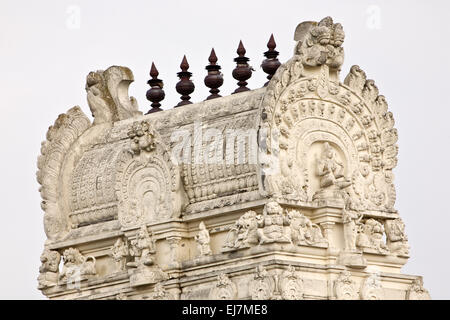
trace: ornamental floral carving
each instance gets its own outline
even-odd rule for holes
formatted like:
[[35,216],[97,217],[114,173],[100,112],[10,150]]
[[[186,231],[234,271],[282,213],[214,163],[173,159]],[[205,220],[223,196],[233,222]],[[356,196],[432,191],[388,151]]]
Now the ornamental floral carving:
[[174,300],[174,299],[173,295],[166,290],[164,286],[161,282],[159,282],[155,284],[153,293],[151,294],[150,299],[153,300]]
[[279,283],[281,294],[282,299],[289,300],[299,300],[303,299],[304,290],[303,287],[303,281],[298,273],[293,266],[289,266],[286,270],[284,270],[280,278]]
[[259,265],[256,269],[253,279],[249,285],[249,289],[252,300],[268,300],[272,299],[275,286],[275,282],[273,278],[266,270],[264,266]]
[[367,277],[363,283],[361,291],[361,299],[366,300],[383,300],[384,298],[384,292],[382,287],[380,275],[378,273],[374,273]]
[[237,287],[225,273],[222,273],[218,275],[216,284],[215,285],[212,289],[210,294],[210,298],[214,300],[232,300],[236,298],[237,292]]
[[414,279],[414,280],[409,289],[407,292],[406,299],[409,300],[430,300],[431,298],[429,292],[424,288],[423,283],[423,279],[421,277]]
[[334,292],[336,299],[341,300],[358,300],[359,298],[356,282],[351,279],[351,273],[348,271],[342,271],[334,282]]

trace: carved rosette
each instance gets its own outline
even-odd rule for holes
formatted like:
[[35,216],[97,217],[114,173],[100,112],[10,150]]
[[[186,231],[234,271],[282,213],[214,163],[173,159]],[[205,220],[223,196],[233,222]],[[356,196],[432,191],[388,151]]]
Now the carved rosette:
[[336,299],[341,300],[359,300],[358,292],[356,286],[356,282],[351,279],[351,274],[347,271],[342,271],[339,276],[334,282],[334,292]]
[[293,266],[289,266],[288,269],[283,272],[279,281],[279,285],[282,299],[289,300],[299,300],[303,299],[304,290],[303,287],[303,281],[300,277],[298,273]]
[[249,288],[250,295],[252,300],[268,300],[272,299],[275,286],[275,282],[273,278],[266,270],[264,266],[260,265],[256,269],[253,279],[250,283]]
[[365,279],[365,280],[362,286],[361,293],[361,299],[366,300],[380,300],[384,299],[384,292],[382,287],[380,275],[376,273],[374,273]]
[[214,300],[231,300],[236,299],[237,293],[237,288],[235,284],[231,281],[227,274],[222,273],[218,275],[216,284],[212,289],[210,294],[210,298]]

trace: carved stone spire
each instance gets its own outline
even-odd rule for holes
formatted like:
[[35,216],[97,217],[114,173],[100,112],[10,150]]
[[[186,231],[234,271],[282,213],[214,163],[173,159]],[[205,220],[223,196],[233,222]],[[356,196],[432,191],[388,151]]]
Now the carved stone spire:
[[272,78],[278,68],[281,64],[281,62],[276,58],[279,54],[279,52],[275,50],[276,44],[274,39],[273,34],[272,34],[267,44],[267,46],[269,50],[263,53],[266,58],[262,63],[261,66],[264,72],[268,74],[267,78],[269,81],[267,81],[263,86],[267,86],[271,78]]
[[190,79],[192,73],[187,71],[189,67],[185,54],[180,65],[182,71],[177,73],[180,80],[176,85],[176,90],[181,96],[181,101],[174,107],[179,107],[184,105],[191,104],[190,98],[192,98],[188,95],[194,91],[195,87],[194,83]]
[[209,92],[212,93],[205,99],[207,100],[217,98],[222,96],[218,94],[220,90],[218,89],[223,83],[223,75],[219,70],[222,68],[216,64],[217,60],[218,60],[215,53],[214,49],[212,49],[209,58],[210,65],[206,66],[206,70],[208,71],[208,75],[205,77],[204,82],[207,87],[211,89]]
[[160,111],[164,111],[160,108],[161,104],[159,102],[164,99],[165,95],[163,88],[163,81],[157,78],[159,73],[153,61],[150,72],[151,79],[147,82],[150,86],[150,89],[146,92],[146,99],[152,102],[151,106],[152,108],[146,113],[148,114]]
[[238,88],[232,93],[237,93],[246,91],[251,90],[245,86],[249,83],[245,82],[251,77],[252,72],[252,68],[248,65],[249,58],[245,57],[246,51],[241,40],[237,50],[238,57],[233,60],[237,63],[237,67],[233,70],[232,74],[234,79],[238,80]]

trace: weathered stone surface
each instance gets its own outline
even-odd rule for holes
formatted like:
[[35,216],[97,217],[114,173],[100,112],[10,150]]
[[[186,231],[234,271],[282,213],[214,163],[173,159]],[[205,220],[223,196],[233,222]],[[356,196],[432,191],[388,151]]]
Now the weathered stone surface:
[[397,131],[385,98],[360,67],[354,65],[341,83],[340,71],[344,58],[342,26],[328,17],[321,21],[300,23],[296,30],[294,56],[278,68],[266,87],[146,115],[139,113],[135,99],[126,92],[134,77],[128,68],[115,66],[88,74],[86,87],[88,103],[94,117],[92,124],[77,106],[60,115],[48,132],[39,156],[37,177],[41,187],[44,226],[48,239],[45,244],[38,281],[40,290],[51,299],[424,299],[430,297],[420,277],[401,274],[401,269],[409,257],[409,246],[404,224],[395,208],[396,197],[393,170],[397,163]]

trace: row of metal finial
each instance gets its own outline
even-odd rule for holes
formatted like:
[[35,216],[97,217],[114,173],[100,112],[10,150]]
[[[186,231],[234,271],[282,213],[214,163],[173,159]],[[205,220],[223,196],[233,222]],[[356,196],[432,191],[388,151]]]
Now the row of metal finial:
[[[234,60],[237,65],[232,74],[233,78],[238,80],[238,87],[232,94],[250,90],[247,86],[247,80],[252,76],[252,67],[248,65],[249,58],[245,57],[246,50],[240,40],[237,52],[238,56]],[[205,85],[209,88],[210,95],[205,99],[208,100],[220,97],[219,92],[219,88],[223,83],[223,76],[220,71],[221,67],[217,63],[217,57],[213,48],[208,59],[210,63],[206,68],[208,73],[204,80]],[[190,79],[192,73],[188,71],[189,65],[185,55],[180,66],[182,71],[177,73],[180,80],[176,85],[176,90],[181,96],[181,101],[174,107],[178,107],[189,104],[192,104],[190,94],[194,91],[195,87],[194,83]],[[158,78],[159,73],[152,61],[150,73],[151,79],[147,82],[151,87],[146,94],[147,99],[152,102],[151,107],[147,114],[155,112],[162,111],[160,102],[164,99],[165,95],[163,88],[163,81]],[[268,74],[267,79],[270,80],[278,68],[281,64],[277,58],[279,54],[275,49],[276,45],[274,38],[272,34],[267,44],[269,50],[263,53],[266,58],[260,65],[264,72]],[[264,85],[265,87],[268,83],[267,81]]]

